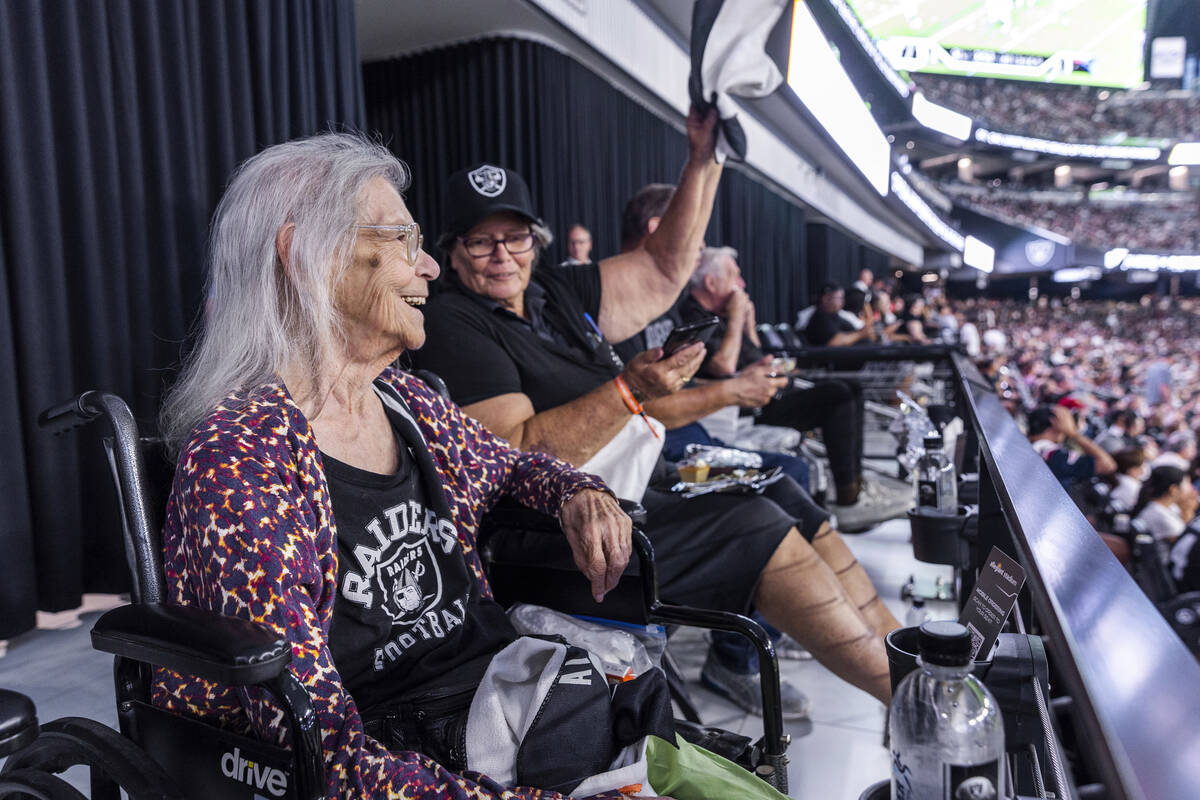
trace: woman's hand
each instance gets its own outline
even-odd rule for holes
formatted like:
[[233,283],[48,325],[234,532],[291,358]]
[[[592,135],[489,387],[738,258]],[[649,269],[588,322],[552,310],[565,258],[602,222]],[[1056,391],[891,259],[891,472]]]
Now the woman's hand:
[[686,128],[689,146],[689,160],[699,164],[705,164],[715,160],[715,150],[717,138],[716,129],[720,118],[715,104],[710,104],[703,110],[695,105],[691,105],[686,122]]
[[575,564],[591,583],[593,597],[597,603],[602,601],[606,593],[615,587],[629,560],[632,548],[631,541],[632,524],[630,519],[621,509],[617,500],[608,493],[595,490],[583,490],[574,495],[560,507],[559,519],[571,548]]
[[623,375],[631,390],[640,402],[664,397],[682,388],[701,366],[706,352],[703,343],[696,342],[663,359],[663,348],[653,348],[637,355],[627,364]]

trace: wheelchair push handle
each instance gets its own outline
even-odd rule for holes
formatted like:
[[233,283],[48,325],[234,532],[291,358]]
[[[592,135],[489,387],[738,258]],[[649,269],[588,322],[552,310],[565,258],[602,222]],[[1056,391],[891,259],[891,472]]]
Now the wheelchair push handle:
[[37,421],[39,426],[55,435],[60,435],[87,424],[103,413],[103,407],[99,401],[103,394],[96,390],[88,390],[70,400],[43,410],[39,415]]

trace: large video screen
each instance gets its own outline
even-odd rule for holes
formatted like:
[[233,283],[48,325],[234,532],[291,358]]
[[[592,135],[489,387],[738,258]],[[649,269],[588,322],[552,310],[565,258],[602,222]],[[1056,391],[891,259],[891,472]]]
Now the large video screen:
[[1142,82],[1146,0],[848,0],[853,9],[896,70],[1128,88]]

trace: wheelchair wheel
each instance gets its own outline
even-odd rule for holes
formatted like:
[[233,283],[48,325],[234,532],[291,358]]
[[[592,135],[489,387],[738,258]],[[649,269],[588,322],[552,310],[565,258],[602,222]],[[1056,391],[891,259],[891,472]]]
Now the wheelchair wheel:
[[54,775],[31,769],[20,769],[9,772],[6,767],[3,775],[0,775],[0,798],[18,797],[23,798],[36,798],[36,800],[84,800],[84,796],[68,783]]
[[[89,767],[94,793],[99,797],[98,786],[111,787],[104,796],[118,797],[117,787],[123,788],[131,798],[160,798],[164,800],[183,800],[183,794],[176,788],[173,780],[135,744],[111,728],[90,719],[66,717],[42,725],[40,736],[25,748],[9,757],[0,773],[0,782],[18,773],[60,773],[73,766]],[[44,795],[48,797],[69,797],[73,795]]]

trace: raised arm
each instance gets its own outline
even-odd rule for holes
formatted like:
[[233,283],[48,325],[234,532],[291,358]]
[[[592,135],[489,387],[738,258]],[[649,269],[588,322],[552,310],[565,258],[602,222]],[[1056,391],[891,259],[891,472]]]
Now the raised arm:
[[694,106],[689,113],[687,123],[689,154],[675,193],[656,230],[648,236],[642,247],[601,261],[599,265],[602,284],[602,297],[598,325],[610,341],[621,342],[635,334],[668,309],[678,296],[694,269],[709,220],[722,168],[714,158],[715,132],[718,116],[714,106],[704,113]]

